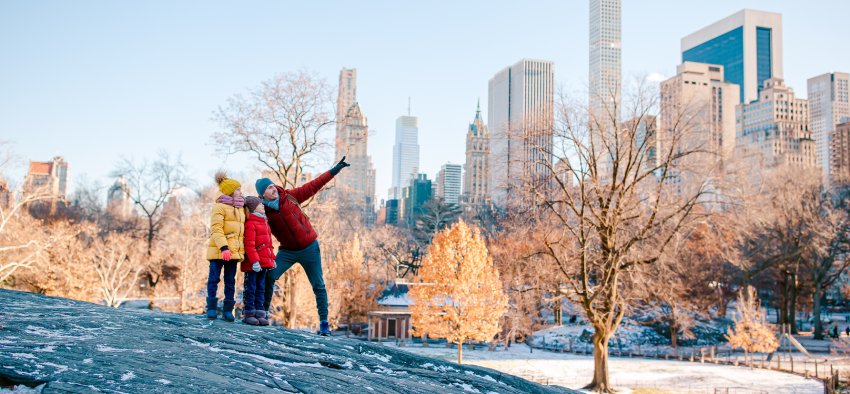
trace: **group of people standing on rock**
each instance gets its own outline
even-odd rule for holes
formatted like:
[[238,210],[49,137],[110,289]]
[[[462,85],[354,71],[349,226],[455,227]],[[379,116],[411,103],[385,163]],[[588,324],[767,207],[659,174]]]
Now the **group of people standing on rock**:
[[[209,261],[209,277],[207,282],[206,315],[208,319],[218,319],[218,303],[217,292],[223,270],[224,296],[222,307],[222,320],[234,322],[236,270],[238,266],[244,274],[243,311],[243,322],[250,325],[269,325],[268,316],[275,283],[284,273],[296,263],[302,264],[315,295],[320,323],[319,334],[326,336],[331,335],[328,320],[328,299],[323,277],[320,250],[317,235],[310,222],[309,218],[301,209],[301,204],[315,195],[344,168],[350,165],[343,158],[335,166],[315,179],[299,187],[288,189],[276,185],[268,178],[258,179],[255,183],[257,196],[243,196],[240,183],[220,171],[214,176],[220,192],[212,208],[207,257]],[[275,254],[272,243],[272,236],[278,241],[279,247]]]

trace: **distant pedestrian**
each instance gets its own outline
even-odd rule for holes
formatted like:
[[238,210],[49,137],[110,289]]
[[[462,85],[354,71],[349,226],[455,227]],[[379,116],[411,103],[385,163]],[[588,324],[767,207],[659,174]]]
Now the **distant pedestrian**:
[[850,337],[850,326],[847,326],[845,330],[846,336]]

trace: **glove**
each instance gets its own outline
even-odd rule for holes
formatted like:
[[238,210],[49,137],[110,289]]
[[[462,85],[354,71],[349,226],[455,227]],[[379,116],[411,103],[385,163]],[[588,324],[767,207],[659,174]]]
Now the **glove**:
[[350,165],[350,164],[345,162],[345,156],[333,167],[332,167],[330,171],[334,176],[338,174],[343,168],[351,166]]
[[252,270],[255,272],[260,272],[262,269],[259,262],[254,262],[252,266]]
[[226,261],[230,261],[232,256],[231,252],[229,250],[225,250],[221,252],[222,260]]

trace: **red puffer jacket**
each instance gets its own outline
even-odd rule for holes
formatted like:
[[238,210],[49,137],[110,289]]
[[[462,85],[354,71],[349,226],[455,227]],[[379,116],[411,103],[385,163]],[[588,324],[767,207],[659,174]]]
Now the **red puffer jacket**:
[[244,240],[245,258],[241,264],[241,272],[251,271],[254,262],[259,262],[262,268],[267,269],[273,269],[275,256],[273,248],[270,229],[265,219],[259,216],[253,214],[249,214],[246,219],[245,226]]
[[275,185],[278,191],[280,200],[280,212],[266,206],[266,213],[272,233],[283,249],[295,251],[304,249],[317,239],[317,235],[308,218],[300,208],[300,204],[309,199],[324,187],[329,181],[333,179],[333,175],[328,171],[311,181],[299,187],[290,190],[286,190],[279,186]]

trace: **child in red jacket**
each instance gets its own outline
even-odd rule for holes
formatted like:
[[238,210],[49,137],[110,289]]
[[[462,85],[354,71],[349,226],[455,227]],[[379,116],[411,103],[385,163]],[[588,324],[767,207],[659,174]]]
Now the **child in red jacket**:
[[267,271],[275,267],[274,254],[270,229],[264,211],[264,207],[259,197],[249,196],[245,198],[245,206],[250,213],[247,216],[245,223],[244,243],[245,257],[241,265],[241,269],[245,274],[243,300],[243,322],[250,325],[269,325],[263,305],[264,299],[266,275]]

